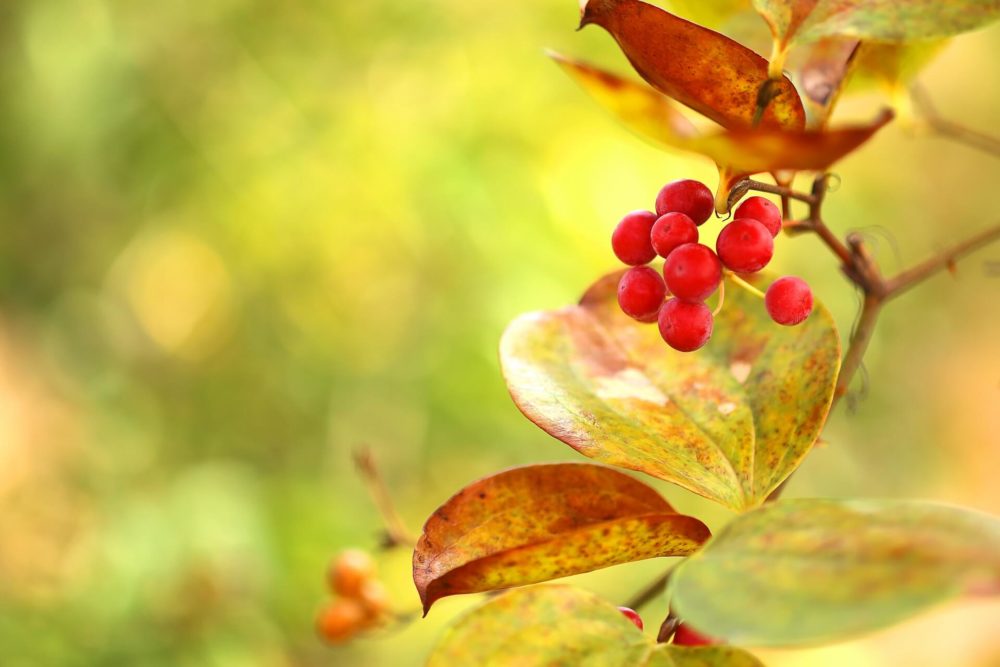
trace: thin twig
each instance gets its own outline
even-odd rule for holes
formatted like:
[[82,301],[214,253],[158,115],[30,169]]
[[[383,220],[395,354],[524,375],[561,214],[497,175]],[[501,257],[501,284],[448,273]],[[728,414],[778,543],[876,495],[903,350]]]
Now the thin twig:
[[895,297],[938,272],[947,269],[963,256],[1000,238],[1000,223],[985,230],[909,269],[903,271],[884,282],[885,295],[887,299]]
[[385,533],[385,541],[384,546],[388,548],[407,545],[411,546],[416,544],[416,539],[411,535],[397,512],[383,480],[376,465],[370,450],[365,446],[354,451],[354,461],[357,469],[383,521]]
[[672,565],[670,568],[634,595],[623,605],[637,611],[660,595],[665,589],[676,565]]
[[929,96],[924,88],[918,84],[914,84],[910,90],[914,108],[930,130],[940,135],[979,150],[996,157],[1000,157],[1000,139],[972,129],[941,117],[932,103]]

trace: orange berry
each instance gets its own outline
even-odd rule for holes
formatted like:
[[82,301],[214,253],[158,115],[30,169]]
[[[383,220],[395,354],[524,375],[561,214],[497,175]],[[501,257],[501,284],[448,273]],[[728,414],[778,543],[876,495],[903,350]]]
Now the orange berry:
[[372,579],[364,582],[360,589],[358,598],[368,615],[373,618],[381,616],[390,608],[390,602],[388,593],[385,587],[380,581]]
[[342,643],[350,639],[366,625],[366,612],[364,608],[358,601],[344,598],[340,598],[333,601],[321,611],[316,620],[316,628],[319,635],[330,643],[337,644]]
[[331,566],[329,573],[329,584],[332,591],[346,597],[357,598],[364,583],[373,578],[376,572],[375,563],[366,551],[358,549],[348,549],[339,554]]

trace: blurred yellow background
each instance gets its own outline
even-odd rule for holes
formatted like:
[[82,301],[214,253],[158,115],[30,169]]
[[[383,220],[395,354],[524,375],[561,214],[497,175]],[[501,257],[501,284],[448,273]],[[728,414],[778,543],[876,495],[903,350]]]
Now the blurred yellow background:
[[[379,519],[349,461],[352,447],[370,445],[412,530],[461,485],[504,466],[581,458],[522,418],[509,399],[497,369],[496,344],[505,324],[520,312],[568,304],[597,275],[616,266],[608,244],[611,227],[628,210],[648,208],[663,181],[692,176],[715,186],[714,167],[700,158],[660,153],[619,128],[541,54],[548,46],[625,71],[627,65],[607,35],[595,27],[576,33],[577,3],[567,0],[522,3],[308,0],[135,3],[121,0],[6,0],[0,8],[0,540],[0,663],[6,667],[64,665],[417,665],[450,620],[474,599],[444,599],[424,621],[340,648],[325,648],[313,634],[313,617],[326,598],[323,573],[330,557],[345,546],[376,547]],[[961,262],[956,278],[941,275],[888,308],[867,360],[867,394],[832,419],[825,440],[797,475],[787,495],[929,497],[1000,513],[1000,246]],[[867,230],[889,273],[997,220],[998,159],[895,125],[837,167],[843,185],[828,201],[828,222],[838,231]],[[967,601],[890,631],[817,651],[760,653],[776,666],[1000,665],[1000,604]],[[952,41],[921,77],[944,115],[994,132],[1000,100],[1000,26]],[[848,333],[858,301],[816,240],[781,238],[773,269],[805,276]],[[584,576],[578,582],[614,599],[642,586],[663,564],[645,562]],[[378,556],[397,609],[417,609],[405,549]],[[682,491],[659,485],[678,508],[721,526],[727,512]],[[871,116],[882,99],[871,93],[845,102],[847,115]],[[663,601],[648,609],[647,626],[655,629]],[[763,21],[741,22],[763,43]]]

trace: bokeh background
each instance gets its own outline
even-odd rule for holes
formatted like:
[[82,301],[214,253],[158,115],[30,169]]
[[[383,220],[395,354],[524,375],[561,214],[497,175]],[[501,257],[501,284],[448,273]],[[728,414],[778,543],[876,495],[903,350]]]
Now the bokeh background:
[[[127,2],[123,0],[3,0],[0,13],[0,663],[6,667],[72,665],[415,665],[470,599],[444,599],[427,619],[338,648],[324,647],[313,634],[313,617],[325,600],[324,571],[329,558],[347,545],[375,549],[380,520],[349,460],[353,447],[370,445],[411,530],[459,486],[504,466],[580,458],[518,415],[498,374],[496,345],[504,325],[521,311],[565,305],[615,262],[607,244],[611,227],[625,211],[649,207],[661,183],[682,176],[715,182],[713,166],[700,158],[657,152],[616,125],[541,54],[549,46],[626,71],[626,62],[597,27],[576,33],[577,3],[567,0],[507,4],[453,0]],[[888,308],[867,360],[867,390],[832,419],[825,439],[792,482],[788,495],[925,497],[1000,513],[1000,248],[994,246]],[[835,230],[865,229],[890,272],[997,220],[998,159],[895,123],[837,169],[844,183],[827,205]],[[1000,604],[963,601],[878,635],[817,650],[762,653],[775,665],[1000,665]],[[921,77],[945,116],[994,132],[1000,97],[1000,27],[951,41]],[[858,300],[815,239],[782,238],[774,269],[804,275],[849,332]],[[580,577],[578,582],[617,600],[643,585],[663,564],[645,562]],[[405,549],[378,554],[381,572],[401,613],[417,609]],[[720,526],[729,514],[685,492],[660,485],[675,505]],[[871,116],[884,99],[873,91],[846,100],[845,115]],[[764,49],[763,23],[752,17],[735,27]]]

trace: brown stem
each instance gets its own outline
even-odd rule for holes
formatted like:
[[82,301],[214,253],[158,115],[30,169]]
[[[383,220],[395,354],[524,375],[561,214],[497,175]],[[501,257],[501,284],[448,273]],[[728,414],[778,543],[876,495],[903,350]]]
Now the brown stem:
[[623,605],[637,611],[644,606],[653,600],[664,591],[669,581],[675,566],[671,566],[668,570],[651,582],[645,587],[639,591]]
[[416,544],[416,539],[411,535],[397,512],[383,480],[376,465],[370,449],[364,447],[354,451],[354,461],[357,469],[383,521],[385,533],[384,547],[389,548],[397,546],[411,546]]
[[873,335],[883,302],[882,297],[866,292],[864,299],[862,310],[841,366],[834,395],[834,404],[847,393],[848,388],[855,374],[862,364],[863,358]]
[[938,134],[994,156],[1000,158],[1000,139],[972,129],[940,117],[929,96],[922,86],[915,84],[910,91],[914,108],[926,123],[927,127]]
[[903,271],[884,282],[884,287],[886,298],[893,298],[906,291],[939,271],[946,269],[963,256],[1000,238],[1000,223],[981,232],[911,268]]

